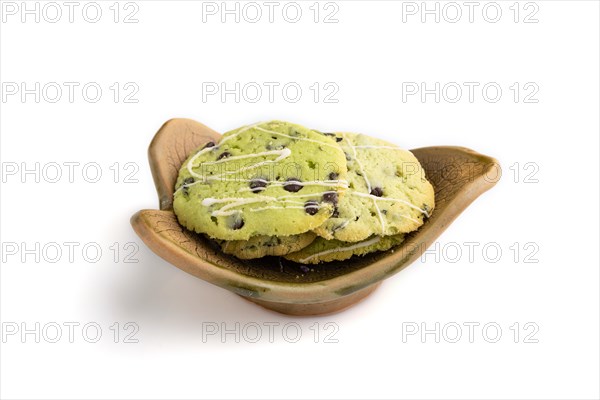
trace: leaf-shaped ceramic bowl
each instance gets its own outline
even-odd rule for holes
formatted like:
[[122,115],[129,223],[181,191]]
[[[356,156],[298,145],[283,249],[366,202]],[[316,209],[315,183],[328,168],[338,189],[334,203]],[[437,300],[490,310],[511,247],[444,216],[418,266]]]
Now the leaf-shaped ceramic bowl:
[[418,258],[463,210],[481,194],[494,186],[500,175],[497,160],[462,147],[430,147],[411,150],[422,165],[435,189],[435,211],[419,230],[408,235],[404,243],[394,249],[348,260],[306,267],[275,257],[267,257],[255,260],[241,260],[222,253],[211,241],[182,227],[178,222],[172,208],[174,187],[181,164],[193,150],[209,141],[219,142],[219,133],[195,121],[187,119],[172,119],[165,123],[156,134],[149,147],[149,160],[159,199],[159,210],[141,210],[132,216],[131,223],[135,231],[148,247],[165,260],[190,274],[240,295],[257,304],[282,313],[296,315],[314,315],[336,312],[355,304],[376,289],[383,280],[398,272]]

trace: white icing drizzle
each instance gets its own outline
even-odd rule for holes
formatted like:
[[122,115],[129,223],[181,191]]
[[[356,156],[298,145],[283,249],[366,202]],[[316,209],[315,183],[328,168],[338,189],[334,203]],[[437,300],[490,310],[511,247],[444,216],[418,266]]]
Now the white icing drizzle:
[[[199,156],[208,152],[214,149],[214,145],[213,147],[207,147],[201,150],[197,153],[188,161],[187,166],[188,172],[193,176],[197,178],[201,178],[201,175],[195,173],[192,168],[195,161]],[[222,138],[219,144],[219,146],[231,139],[237,136],[241,133],[263,123],[264,122],[260,122],[255,124],[240,128],[239,131],[227,137]]]
[[[232,182],[250,182],[257,181],[272,186],[284,186],[291,183],[302,186],[330,186],[348,188],[348,182],[344,180],[316,181],[291,181],[287,182],[271,181],[259,178],[251,179],[228,179],[223,176],[238,173],[259,167],[266,164],[281,161],[291,155],[291,150],[287,148],[237,156],[232,156],[219,160],[202,163],[204,165],[212,165],[244,159],[273,155],[277,155],[276,159],[262,161],[239,169],[235,171],[227,171],[220,174],[205,177],[193,171],[193,164],[199,156],[213,150],[215,146],[205,148],[196,153],[188,162],[186,167],[192,176],[199,179],[192,183],[183,185],[174,192],[176,193],[180,190],[208,180],[216,180]],[[231,210],[244,205],[260,202],[276,201],[286,204],[304,204],[300,202],[287,200],[293,198],[316,197],[329,193],[338,193],[335,191],[326,191],[308,194],[296,194],[274,197],[270,196],[234,197],[217,199],[213,198],[205,198],[202,202],[202,206],[211,206],[215,204],[227,203],[218,210],[212,211],[211,216],[226,216],[243,212],[239,210]],[[395,201],[400,202],[420,211],[429,217],[429,213],[405,200],[371,195],[372,186],[357,155],[356,149],[371,149],[380,148],[407,151],[398,147],[388,146],[364,145],[354,146],[349,143],[344,133],[342,133],[346,145],[350,147],[369,192],[363,193],[356,191],[349,191],[350,194],[372,199],[381,224],[382,235],[385,231],[385,221],[377,201]],[[331,147],[343,152],[338,145],[333,145],[307,138],[295,137],[260,127],[263,121],[240,128],[237,132],[221,139],[219,146],[249,129],[254,129],[274,135],[292,139],[313,142],[323,146]],[[271,209],[283,209],[288,208],[305,209],[305,205],[300,206],[267,206],[248,209],[252,212],[256,212]],[[267,188],[240,188],[239,192],[263,190]],[[350,221],[346,221],[339,229],[343,229]],[[420,222],[408,216],[401,216],[417,222]]]
[[316,143],[322,146],[330,147],[342,152],[343,152],[338,145],[330,144],[319,141],[313,139],[297,137],[292,136],[281,133],[263,128],[257,125],[256,129],[270,134],[284,137],[296,140],[300,140],[310,142]]
[[[202,149],[192,157],[191,157],[186,166],[190,175],[198,179],[192,183],[183,185],[174,192],[176,193],[183,188],[187,188],[203,181],[210,180],[233,181],[241,182],[260,181],[275,186],[285,186],[290,182],[267,181],[262,179],[228,179],[223,177],[227,175],[236,174],[241,172],[257,168],[268,163],[279,162],[291,155],[292,151],[288,148],[238,156],[231,156],[223,159],[210,162],[205,162],[201,165],[212,165],[256,157],[272,155],[278,155],[277,159],[261,161],[234,171],[228,171],[218,174],[205,177],[193,171],[193,166],[198,157],[214,149],[214,146]],[[221,139],[219,146],[251,128],[274,135],[285,137],[296,140],[312,142],[325,146],[331,147],[343,152],[337,145],[333,145],[307,138],[295,137],[260,127],[265,122],[260,122],[240,128],[237,132]],[[330,181],[326,181],[292,182],[301,186],[321,186],[348,187],[348,182],[343,180],[334,180]],[[254,190],[250,188],[242,188],[238,191],[243,192]],[[308,196],[315,196],[319,193],[315,193]],[[271,198],[276,201],[279,198]],[[290,196],[284,196],[280,198],[285,198]],[[230,211],[227,215],[231,215]]]
[[[220,174],[210,175],[214,179],[219,178],[225,175],[229,175],[241,173],[241,172],[257,168],[263,165],[268,164],[274,162],[278,162],[290,156],[292,151],[286,147],[285,149],[265,152],[240,156],[235,156],[241,158],[248,158],[267,155],[278,154],[280,155],[274,160],[267,160],[263,161],[232,171],[227,171]],[[231,161],[235,159],[235,157],[229,157],[225,159],[212,162],[207,162],[202,164],[215,164],[221,162],[226,162]]]
[[386,197],[378,197],[373,195],[355,191],[354,191],[350,194],[362,197],[370,198],[377,201],[385,201],[400,202],[405,204],[409,206],[409,207],[420,211],[428,217],[430,216],[428,212],[425,210],[413,205],[413,204],[405,200],[401,199]]
[[[328,193],[336,193],[333,191],[325,191],[316,193],[297,195],[287,195],[275,197],[269,196],[239,197],[217,198],[204,198],[201,203],[204,206],[209,207],[216,204],[227,203],[219,209],[212,212],[211,216],[226,216],[241,213],[241,210],[232,210],[230,209],[258,202],[276,201],[285,204],[299,204],[303,206],[291,206],[287,207],[279,206],[270,206],[254,208],[247,210],[252,212],[261,211],[268,209],[282,209],[286,208],[301,209],[305,209],[304,203],[300,201],[288,200],[293,198],[314,197],[318,197]],[[305,207],[307,208],[314,207],[310,205]]]
[[[289,209],[305,209],[305,208],[304,206],[288,206],[286,207],[282,206],[266,206],[264,207],[252,208],[247,211],[254,212],[256,212],[268,210]],[[312,208],[313,206],[308,206],[306,208],[310,208]],[[314,206],[314,207],[319,207],[318,206]]]
[[202,200],[201,204],[204,206],[211,206],[215,204],[226,203],[230,203],[237,202],[241,200],[247,200],[250,202],[263,201],[272,200],[276,199],[274,197],[266,196],[255,196],[257,197],[239,198],[235,197],[221,198],[206,198]]
[[[381,227],[382,235],[385,234],[385,221],[377,201],[395,201],[400,202],[420,211],[422,213],[429,217],[429,213],[425,210],[415,206],[411,203],[405,200],[386,197],[380,197],[371,195],[372,187],[371,183],[357,155],[356,149],[388,149],[401,151],[412,154],[408,151],[395,146],[375,145],[352,145],[347,139],[345,133],[341,133],[344,140],[344,145],[350,147],[354,156],[356,162],[367,187],[369,193],[364,193],[354,190],[348,191],[349,194],[373,199],[373,204],[377,212]],[[420,221],[411,217],[408,214],[399,216],[408,219],[419,224]],[[344,228],[349,224],[350,220],[348,219],[340,226],[335,230],[340,230]]]
[[[227,171],[223,173],[205,177],[192,171],[192,162],[195,158],[206,150],[214,149],[210,147],[200,151],[188,162],[187,167],[188,170],[194,177],[199,178],[195,182],[183,185],[174,192],[176,193],[184,187],[187,188],[199,183],[203,180],[237,181],[242,182],[248,182],[253,180],[233,179],[221,178],[226,175],[236,174],[247,170],[254,169],[260,166],[273,162],[277,162],[283,160],[291,155],[291,150],[286,148],[279,150],[267,151],[253,154],[238,156],[233,156],[225,158],[224,159],[211,162],[206,162],[202,165],[212,165],[241,159],[252,158],[262,156],[279,154],[275,160],[266,160],[240,169],[235,171]],[[266,182],[265,180],[259,180]]]
[[[282,160],[286,158],[291,154],[291,149],[286,148],[279,150],[274,150],[237,156],[231,156],[220,160],[212,161],[208,161],[201,164],[204,165],[211,165],[243,159],[252,158],[263,156],[272,155],[278,155],[278,157],[271,162],[277,162]],[[214,177],[219,175],[213,175]]]
[[338,193],[335,191],[322,191],[324,192],[320,192],[309,194],[296,194],[280,196],[279,195],[278,199],[297,198],[311,197],[314,196],[321,196],[325,194],[334,193]]
[[189,188],[190,187],[201,182],[202,181],[197,180],[197,181],[187,184],[183,184],[174,192],[174,196],[178,192],[185,188]]
[[346,219],[342,224],[338,226],[333,228],[333,231],[335,231],[343,229],[350,223],[350,219]]
[[232,179],[217,177],[208,176],[207,178],[206,176],[206,180],[216,180],[224,182],[249,182],[258,181],[267,184],[275,181],[269,181],[265,179],[260,178],[248,179],[238,179],[236,178]]
[[202,200],[201,204],[204,206],[211,206],[215,204],[226,203],[225,205],[218,210],[213,211],[211,214],[213,216],[226,216],[236,214],[242,212],[239,210],[235,210],[227,211],[233,208],[253,203],[267,201],[276,200],[276,198],[268,196],[256,196],[258,197],[238,198],[222,198],[218,199],[214,198],[206,198]]
[[[351,147],[355,160],[359,167],[362,176],[367,186],[369,194],[372,190],[371,184],[363,168],[362,164],[358,158],[355,146],[351,145],[347,139],[345,134],[342,133],[344,140],[347,145]],[[381,226],[381,231],[382,235],[385,234],[385,221],[383,217],[382,213],[376,200],[373,200],[373,203],[377,212],[378,216]],[[375,197],[377,196],[372,196]]]
[[313,259],[313,258],[328,254],[339,252],[350,251],[360,248],[366,247],[379,242],[381,239],[380,235],[376,237],[362,242],[357,243],[357,244],[345,247],[340,247],[327,250],[321,251],[299,260],[300,263],[305,263],[309,260]]

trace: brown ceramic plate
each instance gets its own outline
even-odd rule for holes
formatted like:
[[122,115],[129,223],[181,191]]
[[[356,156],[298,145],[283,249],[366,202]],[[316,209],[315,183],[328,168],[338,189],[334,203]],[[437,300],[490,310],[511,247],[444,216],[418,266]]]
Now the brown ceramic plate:
[[267,257],[255,260],[241,260],[223,253],[210,241],[186,229],[179,224],[172,210],[173,190],[180,166],[193,150],[209,141],[219,142],[219,133],[195,121],[187,119],[172,119],[165,123],[156,134],[149,148],[149,160],[159,198],[159,210],[141,210],[131,217],[133,229],[152,251],[173,265],[197,277],[229,290],[267,308],[287,314],[308,315],[330,313],[349,307],[369,294],[385,279],[398,272],[418,258],[463,210],[481,194],[494,186],[500,176],[499,165],[495,159],[461,147],[436,146],[411,150],[421,163],[435,189],[435,211],[419,230],[410,234],[405,242],[394,249],[348,260],[312,266],[306,272],[306,267],[275,257]]

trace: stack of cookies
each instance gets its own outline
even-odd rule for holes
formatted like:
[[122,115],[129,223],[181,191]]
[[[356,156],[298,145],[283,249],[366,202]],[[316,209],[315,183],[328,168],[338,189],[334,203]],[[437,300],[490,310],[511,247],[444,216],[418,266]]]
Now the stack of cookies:
[[215,240],[224,252],[242,259],[252,259],[267,256],[279,256],[303,264],[315,264],[364,255],[376,251],[385,251],[401,243],[405,234],[419,228],[434,209],[434,192],[419,163],[412,153],[387,142],[361,134],[347,133],[325,133],[282,121],[270,121],[247,126],[225,133],[219,143],[209,142],[189,156],[180,169],[174,195],[174,211],[183,226]]

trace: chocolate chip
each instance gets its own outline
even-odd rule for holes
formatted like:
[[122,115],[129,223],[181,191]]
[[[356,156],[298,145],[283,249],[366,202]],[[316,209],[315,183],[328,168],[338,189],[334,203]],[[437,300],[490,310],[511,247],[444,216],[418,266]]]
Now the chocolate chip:
[[323,196],[322,195],[323,201],[335,204],[337,204],[338,200],[338,196],[336,192],[326,192]]
[[184,179],[183,183],[181,187],[183,194],[187,196],[188,194],[189,196],[188,185],[189,185],[193,184],[195,180],[194,179],[193,177],[189,177],[185,179]]
[[344,139],[342,137],[336,137],[336,142],[340,142]]
[[378,187],[375,187],[371,190],[370,194],[374,196],[381,197],[383,195],[383,191],[382,188]]
[[331,216],[331,217],[335,218],[339,217],[339,211],[337,207],[335,207],[333,212]]
[[231,155],[231,153],[226,151],[222,153],[217,157],[217,160],[221,160],[221,159],[230,157]]
[[267,185],[267,181],[264,179],[260,178],[256,178],[251,180],[249,185],[253,193],[257,193],[263,191]]
[[335,134],[333,133],[327,132],[323,132],[323,135],[328,136],[335,136]]
[[296,192],[300,191],[303,187],[300,183],[301,182],[299,179],[295,178],[290,178],[285,182],[288,182],[283,187],[286,191],[291,192]]
[[230,224],[229,225],[231,229],[236,230],[241,229],[244,225],[245,223],[242,217],[238,215],[234,215],[230,221],[229,220]]
[[319,208],[319,205],[317,201],[313,200],[310,200],[306,202],[304,206],[305,210],[306,213],[310,215],[314,215],[318,212]]
[[339,174],[335,172],[331,172],[328,176],[329,180],[337,180],[339,176]]
[[211,141],[209,142],[207,142],[203,148],[203,149],[213,147],[215,146],[215,142]]

